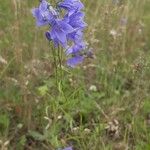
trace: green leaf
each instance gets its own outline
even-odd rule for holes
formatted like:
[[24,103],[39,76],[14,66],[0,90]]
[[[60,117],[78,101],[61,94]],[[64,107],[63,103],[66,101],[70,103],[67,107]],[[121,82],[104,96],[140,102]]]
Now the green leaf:
[[26,141],[26,137],[27,136],[23,135],[20,140],[19,142],[21,145],[25,145]]
[[6,130],[8,128],[9,124],[9,119],[8,115],[4,114],[1,114],[0,117],[0,131],[3,132],[5,131],[3,130]]
[[40,133],[36,131],[29,131],[29,135],[35,139],[36,140],[41,141],[43,141],[47,138],[45,136]]
[[42,85],[44,86],[40,86],[38,89],[39,92],[41,96],[47,95],[45,94],[48,92],[48,88],[47,85]]

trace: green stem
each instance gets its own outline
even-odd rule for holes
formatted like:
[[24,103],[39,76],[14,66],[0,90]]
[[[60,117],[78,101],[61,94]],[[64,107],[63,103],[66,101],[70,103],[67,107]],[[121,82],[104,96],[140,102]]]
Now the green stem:
[[52,46],[52,50],[54,65],[55,73],[56,85],[58,90],[62,97],[63,96],[67,101],[67,99],[63,91],[63,72],[62,63],[63,57],[62,53],[62,49],[59,45],[57,49],[56,50],[53,44]]
[[58,71],[57,58],[57,53],[54,47],[54,45],[52,45],[52,51],[53,59],[54,63],[53,61],[54,65],[55,73],[55,80],[56,78],[55,82],[56,80],[56,85],[58,88]]
[[58,57],[59,61],[60,73],[60,80],[61,84],[62,82],[63,78],[62,80],[63,75],[62,72],[63,74],[62,65],[62,50],[60,46],[58,48]]

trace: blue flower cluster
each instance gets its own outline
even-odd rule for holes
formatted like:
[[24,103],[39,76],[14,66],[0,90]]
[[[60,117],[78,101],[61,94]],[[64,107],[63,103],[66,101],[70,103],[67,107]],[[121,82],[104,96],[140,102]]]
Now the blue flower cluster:
[[83,31],[87,25],[84,21],[84,12],[81,11],[84,7],[80,0],[65,0],[58,2],[55,8],[49,3],[45,0],[41,0],[38,8],[34,8],[32,11],[33,16],[36,18],[36,22],[37,26],[43,26],[48,25],[50,26],[50,30],[45,33],[46,37],[49,41],[53,41],[55,46],[61,45],[65,50],[67,57],[69,57],[67,61],[67,65],[74,67],[78,64],[82,62],[85,56],[81,53],[86,49],[86,45],[83,39]]

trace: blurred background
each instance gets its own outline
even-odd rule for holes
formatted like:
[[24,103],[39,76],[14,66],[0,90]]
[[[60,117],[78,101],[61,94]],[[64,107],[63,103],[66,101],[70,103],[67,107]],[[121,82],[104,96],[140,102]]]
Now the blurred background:
[[72,145],[74,150],[150,150],[150,52],[150,0],[96,0],[92,1],[88,0],[81,0],[85,5],[85,19],[88,25],[85,31],[85,39],[93,50],[94,56],[93,60],[88,58],[81,65],[74,69],[67,68],[64,60],[64,71],[63,86],[59,91],[60,95],[56,89],[53,62],[53,58],[51,52],[51,47],[45,37],[44,33],[48,27],[39,28],[35,26],[35,20],[31,13],[31,9],[38,6],[39,0],[0,0],[0,149],[5,150],[54,150]]

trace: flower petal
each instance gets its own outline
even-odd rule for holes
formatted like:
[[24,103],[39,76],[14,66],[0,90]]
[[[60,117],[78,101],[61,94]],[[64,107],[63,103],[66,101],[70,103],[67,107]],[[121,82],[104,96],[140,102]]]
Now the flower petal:
[[73,68],[77,65],[77,64],[82,63],[82,62],[84,58],[83,56],[74,56],[76,57],[69,58],[67,61],[67,65]]

